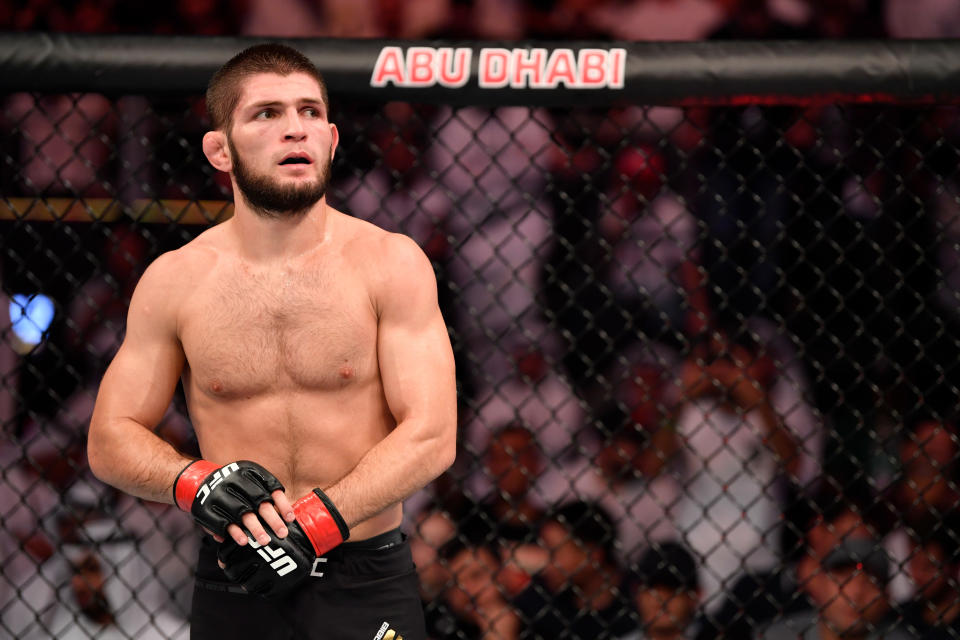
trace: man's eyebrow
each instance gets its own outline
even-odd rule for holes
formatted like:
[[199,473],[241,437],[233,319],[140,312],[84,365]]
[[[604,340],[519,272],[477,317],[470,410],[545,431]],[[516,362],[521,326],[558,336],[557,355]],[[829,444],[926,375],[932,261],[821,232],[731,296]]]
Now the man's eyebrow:
[[[257,102],[248,106],[249,109],[281,106],[285,103],[281,101],[273,100],[267,100],[263,101]],[[321,98],[304,97],[296,100],[294,102],[299,105],[308,105],[323,106],[324,104]]]

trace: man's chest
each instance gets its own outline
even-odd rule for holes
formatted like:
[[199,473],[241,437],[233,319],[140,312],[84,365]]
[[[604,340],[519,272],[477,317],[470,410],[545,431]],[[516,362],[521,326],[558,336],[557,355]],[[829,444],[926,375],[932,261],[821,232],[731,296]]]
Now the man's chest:
[[180,334],[194,388],[219,397],[246,397],[283,389],[311,391],[336,390],[369,378],[377,372],[376,353],[377,323],[370,299],[362,287],[339,286],[300,276],[289,280],[259,281],[245,287],[230,283],[208,285],[185,309],[181,321]]

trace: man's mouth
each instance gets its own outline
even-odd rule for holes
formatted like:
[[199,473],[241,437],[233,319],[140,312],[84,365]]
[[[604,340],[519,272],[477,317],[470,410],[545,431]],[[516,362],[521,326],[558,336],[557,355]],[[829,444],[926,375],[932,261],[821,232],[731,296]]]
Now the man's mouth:
[[307,165],[312,164],[312,162],[308,155],[296,154],[288,156],[281,160],[279,164],[282,166],[285,165],[302,164]]

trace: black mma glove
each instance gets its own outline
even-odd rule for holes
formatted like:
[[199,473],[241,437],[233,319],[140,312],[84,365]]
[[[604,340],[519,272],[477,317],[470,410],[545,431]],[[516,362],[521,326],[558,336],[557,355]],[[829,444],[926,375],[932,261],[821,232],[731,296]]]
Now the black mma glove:
[[227,528],[230,523],[239,523],[242,515],[249,512],[256,512],[262,502],[271,502],[273,491],[285,489],[279,480],[263,467],[251,461],[237,461],[221,467],[206,460],[196,460],[187,465],[179,474],[173,485],[175,502],[180,509],[190,512],[198,524],[221,537],[228,538]]
[[218,558],[223,565],[226,576],[249,592],[270,599],[280,597],[290,591],[311,573],[316,556],[309,540],[296,521],[287,525],[288,535],[281,540],[269,527],[264,527],[270,538],[269,544],[261,545],[250,535],[246,545],[239,545],[231,538],[227,538],[218,548]]
[[292,590],[301,580],[311,573],[315,559],[325,554],[349,537],[348,527],[336,508],[326,495],[319,489],[315,489],[310,494],[294,503],[295,521],[288,524],[288,536],[281,540],[273,531],[265,527],[271,539],[267,545],[260,546],[249,536],[247,545],[238,545],[229,538],[220,545],[217,558],[225,565],[224,571],[229,578],[241,585],[249,592],[268,598],[280,597]]

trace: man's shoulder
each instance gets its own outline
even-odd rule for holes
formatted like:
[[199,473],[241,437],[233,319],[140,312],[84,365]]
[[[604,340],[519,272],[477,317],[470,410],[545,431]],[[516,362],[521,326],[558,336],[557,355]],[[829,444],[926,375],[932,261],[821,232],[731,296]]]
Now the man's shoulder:
[[339,216],[344,233],[346,246],[352,250],[360,250],[360,256],[374,254],[378,259],[389,258],[403,258],[403,254],[409,252],[423,254],[414,240],[408,236],[400,233],[389,231],[372,223],[341,212]]
[[360,268],[368,273],[372,283],[395,283],[396,279],[412,275],[419,279],[428,273],[432,274],[432,267],[428,258],[419,245],[407,235],[388,231],[366,221],[342,213],[341,220],[344,238],[343,247],[346,256]]
[[196,238],[179,248],[162,253],[149,265],[138,283],[138,290],[146,292],[156,290],[165,291],[171,288],[180,288],[187,284],[195,285],[202,274],[209,272],[216,260],[218,252],[209,234],[214,230],[208,230]]

